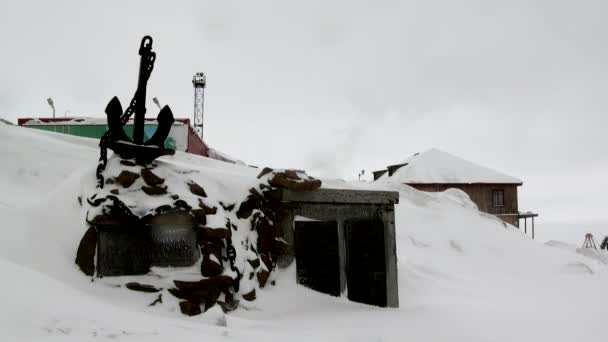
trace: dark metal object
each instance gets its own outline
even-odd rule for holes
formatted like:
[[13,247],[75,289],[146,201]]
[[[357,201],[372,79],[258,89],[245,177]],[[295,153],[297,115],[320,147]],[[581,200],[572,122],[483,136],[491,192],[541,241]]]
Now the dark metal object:
[[[174,121],[173,115],[169,106],[163,106],[157,118],[158,124],[156,132],[148,141],[144,142],[144,128],[146,108],[145,104],[147,83],[154,67],[156,55],[152,50],[153,39],[149,36],[144,36],[139,47],[140,63],[137,88],[128,108],[123,113],[121,104],[117,97],[111,99],[105,110],[107,117],[109,129],[100,140],[100,157],[97,170],[98,186],[103,189],[104,181],[102,173],[107,163],[107,148],[111,149],[123,158],[134,159],[139,163],[146,164],[163,155],[171,155],[176,151],[169,149],[165,149],[164,144]],[[135,113],[133,135],[133,140],[124,132],[124,126],[129,120]]]
[[191,225],[169,224],[153,224],[129,227],[109,225],[95,225],[98,232],[97,265],[97,276],[114,276],[147,274],[152,266],[163,267],[186,267],[194,265],[200,256],[196,240],[195,227]]

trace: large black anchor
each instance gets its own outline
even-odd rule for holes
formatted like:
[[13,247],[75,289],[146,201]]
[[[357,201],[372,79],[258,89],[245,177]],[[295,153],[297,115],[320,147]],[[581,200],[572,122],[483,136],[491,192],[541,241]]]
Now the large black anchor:
[[[140,65],[137,89],[127,109],[124,113],[118,97],[113,97],[108,104],[105,111],[107,116],[108,130],[102,137],[100,141],[100,157],[97,170],[98,186],[103,189],[104,181],[102,173],[107,163],[107,147],[125,159],[133,159],[140,164],[148,164],[160,156],[174,154],[174,150],[165,148],[164,144],[174,121],[173,115],[169,106],[164,106],[157,117],[157,130],[150,139],[144,142],[144,128],[146,108],[145,104],[147,83],[153,69],[156,55],[152,50],[152,39],[149,35],[142,38],[139,50],[140,60]],[[132,139],[124,132],[124,126],[135,113]]]

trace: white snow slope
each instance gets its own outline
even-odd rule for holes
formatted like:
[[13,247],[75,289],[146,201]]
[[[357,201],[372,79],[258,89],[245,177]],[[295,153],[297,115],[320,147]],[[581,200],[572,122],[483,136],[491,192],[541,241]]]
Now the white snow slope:
[[[225,316],[216,307],[201,316],[189,317],[148,305],[155,296],[113,287],[80,274],[74,262],[76,248],[85,228],[77,200],[82,182],[90,182],[98,155],[95,141],[0,124],[0,218],[2,233],[0,241],[0,341],[78,341],[101,340],[142,341],[442,341],[570,341],[603,336],[608,312],[608,274],[606,265],[569,249],[547,246],[531,240],[512,227],[506,227],[496,219],[478,212],[453,191],[437,194],[422,193],[406,186],[400,186],[401,198],[396,210],[400,309],[383,309],[350,302],[346,299],[327,296],[296,285],[293,268],[279,272],[276,286],[263,289],[254,304]],[[162,161],[207,172],[234,174],[258,171],[190,155],[179,153]],[[384,188],[397,186],[373,183],[373,187]]]

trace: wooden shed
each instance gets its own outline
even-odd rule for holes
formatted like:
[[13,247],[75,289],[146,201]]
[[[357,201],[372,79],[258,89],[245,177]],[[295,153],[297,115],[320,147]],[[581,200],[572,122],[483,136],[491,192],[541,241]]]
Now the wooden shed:
[[437,149],[431,149],[425,152],[416,154],[401,163],[390,165],[386,169],[373,172],[375,181],[388,181],[406,184],[422,191],[433,192],[443,191],[450,188],[457,188],[467,193],[473,202],[478,206],[479,210],[496,216],[508,223],[518,227],[520,218],[526,220],[524,224],[527,232],[527,219],[532,217],[532,225],[537,214],[528,212],[520,214],[518,203],[518,188],[524,183],[519,179],[471,162]]

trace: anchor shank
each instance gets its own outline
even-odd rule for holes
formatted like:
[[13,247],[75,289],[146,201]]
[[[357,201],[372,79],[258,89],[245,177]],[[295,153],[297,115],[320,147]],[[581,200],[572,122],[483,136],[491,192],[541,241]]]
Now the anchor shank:
[[134,96],[136,97],[136,106],[134,116],[133,141],[137,144],[143,144],[144,136],[144,128],[146,108],[145,106],[146,96],[147,80],[145,77],[144,64],[144,56],[142,56],[142,60],[140,63],[140,67],[137,90]]
[[134,116],[133,140],[135,144],[144,144],[144,130],[146,107],[145,108],[147,83],[153,67],[154,61],[156,56],[154,52],[152,52],[152,38],[146,35],[142,40],[139,51],[140,56],[140,64],[137,88],[134,97],[135,101]]

